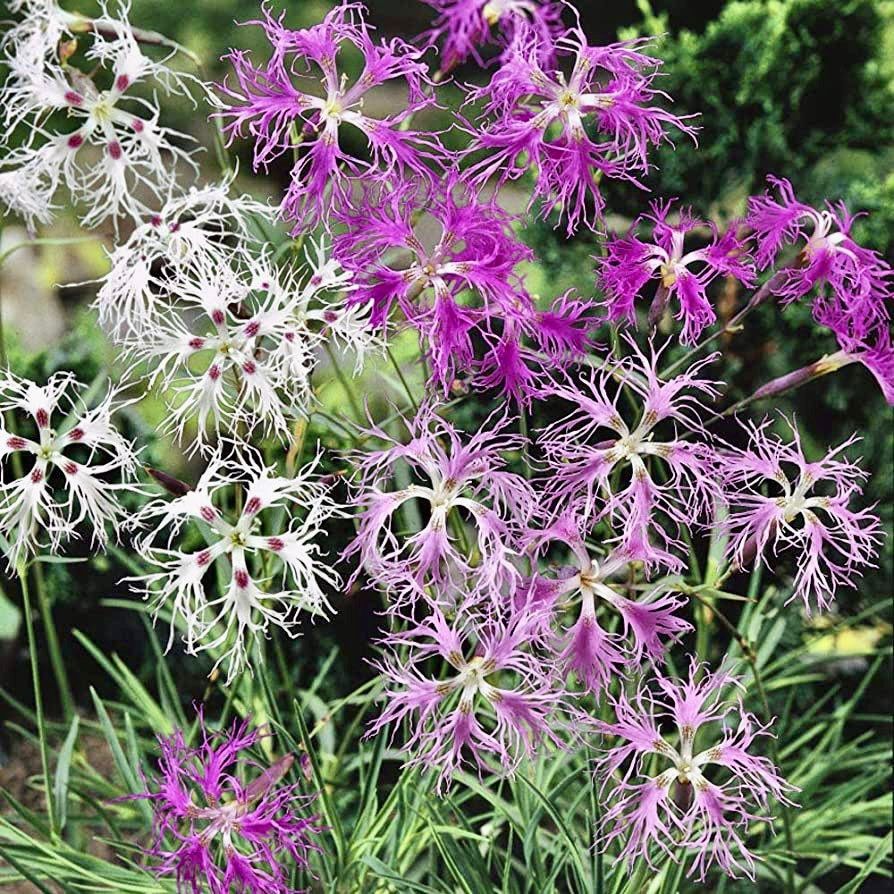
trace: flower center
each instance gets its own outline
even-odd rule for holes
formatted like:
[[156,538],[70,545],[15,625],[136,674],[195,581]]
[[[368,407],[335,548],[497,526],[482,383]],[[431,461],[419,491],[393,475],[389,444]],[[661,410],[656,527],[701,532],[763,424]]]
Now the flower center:
[[341,97],[337,95],[328,98],[323,110],[323,116],[328,119],[339,122],[344,112],[344,108],[341,102]]
[[659,269],[659,273],[661,280],[661,284],[667,289],[673,287],[677,280],[678,275],[674,264],[672,263],[662,264]]
[[572,91],[566,89],[560,94],[559,103],[563,110],[567,110],[571,108],[578,109],[580,105],[580,97]]

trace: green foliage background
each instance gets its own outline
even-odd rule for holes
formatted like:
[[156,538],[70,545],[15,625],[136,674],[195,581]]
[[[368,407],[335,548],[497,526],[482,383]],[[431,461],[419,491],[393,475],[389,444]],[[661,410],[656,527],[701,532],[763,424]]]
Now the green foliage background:
[[[843,199],[851,209],[870,212],[857,225],[857,239],[894,258],[894,0],[759,0],[598,3],[583,0],[584,26],[596,41],[660,34],[652,50],[666,62],[662,86],[674,99],[677,113],[700,112],[698,148],[683,140],[653,156],[658,169],[647,183],[657,195],[681,197],[721,221],[743,213],[746,195],[760,189],[767,172],[789,177],[803,200]],[[393,779],[398,755],[357,743],[360,715],[325,746],[334,756],[325,768],[338,813],[348,818],[347,848],[344,891],[436,890],[423,884],[404,888],[391,877],[403,866],[415,867],[425,852],[451,889],[479,894],[481,881],[498,873],[506,891],[565,892],[602,872],[589,852],[571,866],[562,849],[572,836],[589,837],[587,828],[568,828],[590,800],[573,782],[586,776],[583,762],[539,766],[533,783],[517,781],[507,792],[487,792],[472,779],[455,799],[433,805],[422,795],[426,785],[408,774],[382,804],[370,793],[383,778]],[[798,816],[798,852],[816,854],[821,871],[804,878],[803,891],[883,891],[868,876],[884,858],[886,735],[880,734],[890,710],[891,656],[884,655],[864,673],[840,673],[835,649],[816,655],[799,620],[782,623],[778,614],[751,626],[746,609],[739,624],[767,652],[773,708],[787,725],[786,755],[804,801],[821,805]],[[119,652],[153,697],[134,689],[129,678],[84,658],[83,642],[65,637],[81,704],[92,705],[88,686],[146,716],[173,716],[205,691],[203,662],[174,655],[167,662],[176,690],[159,669],[154,641],[132,611],[109,607],[103,600],[126,595],[116,583],[128,570],[115,552],[78,565],[54,564],[47,571],[60,628],[80,628],[106,654]],[[890,533],[894,519],[894,434],[891,415],[866,371],[853,366],[774,403],[753,407],[754,415],[777,409],[797,417],[808,451],[819,453],[858,430],[864,437],[859,452],[873,475],[867,490]],[[349,594],[342,617],[287,646],[290,672],[278,681],[287,692],[297,679],[303,687],[278,721],[294,730],[303,710],[324,721],[332,701],[369,677],[363,661],[376,625],[374,597]],[[806,309],[768,306],[750,318],[747,331],[723,345],[731,400],[750,394],[757,385],[836,349],[831,339],[814,326]],[[255,0],[133,0],[131,19],[177,39],[206,59],[209,75],[222,78],[227,67],[218,58],[229,45],[263,51],[257,29],[235,25],[258,15]],[[523,234],[539,255],[529,281],[547,300],[572,285],[585,295],[593,294],[593,236],[583,233],[570,243],[546,224],[533,224]],[[89,314],[82,314],[62,343],[36,355],[13,351],[17,370],[38,377],[66,367],[88,382],[111,358]],[[890,595],[894,589],[894,539],[889,536],[877,569],[839,603],[846,622],[890,635]],[[369,0],[370,16],[386,32],[410,36],[424,29],[431,11],[421,3]],[[605,188],[611,225],[621,228],[646,206],[647,194],[613,183]],[[506,866],[493,866],[477,836],[478,818],[492,816],[495,840],[509,828]],[[238,145],[244,187],[261,194],[277,195],[286,168],[263,178],[250,175],[248,146]],[[331,4],[300,1],[274,4],[295,28],[317,21]],[[210,145],[209,129],[196,111],[183,102],[174,122]],[[147,399],[128,420],[144,440],[162,409]],[[326,411],[339,412],[345,397],[334,380],[320,384]],[[183,461],[151,440],[146,459],[168,467]],[[466,402],[456,420],[473,426],[491,407]],[[738,648],[720,633],[706,646],[713,661]],[[162,891],[123,876],[100,890]],[[17,663],[12,696],[27,699],[27,662]],[[334,448],[345,446],[322,424],[308,435]],[[409,847],[394,829],[394,816],[419,837]],[[636,890],[675,891],[680,880],[662,874],[660,885]],[[77,778],[85,789],[99,782],[83,766]],[[722,883],[727,891],[753,891],[751,883]],[[538,410],[528,424],[534,432],[545,420]],[[470,68],[457,73],[458,80],[481,78]],[[761,888],[778,891],[772,878],[762,876]],[[260,699],[253,709],[271,713],[275,708]],[[407,359],[414,348],[409,342],[396,353]],[[605,890],[623,891],[617,876]],[[791,658],[769,660],[775,648]],[[65,859],[82,860],[76,848]]]

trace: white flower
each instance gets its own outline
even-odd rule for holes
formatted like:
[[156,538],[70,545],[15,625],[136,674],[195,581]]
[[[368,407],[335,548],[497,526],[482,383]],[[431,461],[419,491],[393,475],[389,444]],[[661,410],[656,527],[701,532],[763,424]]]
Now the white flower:
[[204,449],[212,435],[239,438],[241,429],[290,439],[290,420],[308,414],[313,398],[311,380],[321,346],[329,337],[345,342],[358,352],[358,365],[377,340],[363,325],[363,313],[328,295],[335,289],[351,289],[347,275],[319,249],[309,272],[280,272],[269,257],[252,258],[246,253],[238,259],[206,250],[193,255],[191,262],[172,269],[155,301],[155,319],[140,332],[131,333],[123,342],[132,363],[130,375],[145,373],[153,384],[171,393],[170,414],[165,428],[183,441],[188,424],[195,420],[197,428],[194,449]]
[[8,213],[17,215],[23,218],[29,231],[34,232],[36,223],[48,223],[53,217],[52,192],[46,184],[26,170],[0,172],[0,203]]
[[187,194],[171,196],[158,211],[139,223],[126,242],[115,249],[111,256],[111,269],[102,282],[95,304],[102,325],[113,336],[139,335],[167,309],[172,295],[165,289],[170,277],[198,275],[210,264],[242,263],[250,257],[250,250],[257,247],[257,237],[252,229],[253,217],[269,218],[273,215],[269,206],[246,195],[230,195],[231,180],[220,183],[191,189]]
[[[323,532],[324,521],[342,513],[317,475],[318,460],[305,467],[293,478],[280,477],[251,449],[227,457],[218,449],[194,489],[175,499],[160,498],[146,505],[136,520],[150,529],[138,541],[139,554],[158,571],[131,580],[137,592],[152,600],[155,612],[166,606],[172,613],[169,649],[178,623],[182,623],[184,644],[189,653],[222,649],[217,664],[227,663],[229,681],[247,665],[252,642],[273,623],[293,638],[303,613],[321,617],[332,611],[323,588],[340,586],[340,579],[315,541]],[[198,526],[205,545],[185,549],[181,544],[190,526]],[[242,498],[241,511],[226,511],[235,504],[237,492]],[[220,574],[208,576],[209,569],[217,563]]]
[[[127,21],[113,18],[105,14],[90,23],[94,40],[85,54],[85,62],[98,71],[88,75],[69,63],[62,65],[53,55],[10,45],[7,52],[11,67],[0,106],[4,132],[9,133],[21,125],[28,127],[25,141],[4,159],[4,171],[19,171],[30,181],[38,181],[51,193],[63,182],[84,208],[83,224],[92,227],[125,214],[139,218],[149,213],[138,196],[144,193],[162,202],[176,182],[176,164],[183,161],[195,169],[190,153],[179,146],[189,137],[159,125],[158,99],[132,93],[134,85],[188,94],[192,79],[172,72],[165,63],[153,61],[142,53]],[[18,26],[21,41],[40,31],[40,21],[29,23]],[[66,112],[64,120],[74,128],[59,132],[54,129],[60,112]],[[29,4],[27,16],[43,16],[44,5]],[[94,75],[100,75],[107,87],[98,87]],[[120,6],[119,15],[126,15],[127,7]]]
[[289,311],[279,290],[252,290],[243,277],[230,267],[208,258],[169,282],[169,290],[181,300],[181,308],[164,314],[143,333],[126,340],[127,353],[136,361],[131,373],[137,372],[141,363],[148,366],[150,382],[172,392],[171,413],[165,429],[184,439],[186,426],[194,418],[198,426],[194,448],[206,446],[210,428],[219,435],[222,425],[226,433],[236,435],[240,426],[288,437],[288,415],[303,412],[306,396],[302,378],[285,376],[282,365],[272,359],[276,346],[285,339]]
[[[3,61],[9,69],[9,87],[21,81],[25,83],[49,63],[56,61],[59,44],[64,37],[70,37],[74,30],[83,28],[85,20],[80,16],[61,9],[55,0],[9,0],[6,5],[13,14],[22,14],[22,18],[10,26],[0,39],[0,50],[3,54]],[[18,114],[27,113],[27,105],[18,109]],[[3,104],[12,102],[12,97],[6,96]],[[0,135],[0,141],[9,134]],[[26,90],[23,98],[27,98]]]
[[[16,433],[0,426],[0,533],[4,537],[9,565],[13,568],[22,556],[45,546],[56,553],[64,541],[77,537],[77,525],[86,520],[91,525],[94,544],[101,546],[107,542],[106,523],[119,523],[126,514],[117,497],[122,489],[132,492],[137,460],[131,444],[115,429],[110,417],[118,405],[116,392],[110,390],[97,406],[87,410],[78,394],[85,389],[70,373],[56,373],[43,388],[6,370],[0,378],[0,410],[16,418]],[[24,460],[21,477],[9,476]],[[53,423],[54,414],[66,414],[56,428]],[[34,430],[34,437],[18,433]],[[28,467],[28,455],[34,459]]]

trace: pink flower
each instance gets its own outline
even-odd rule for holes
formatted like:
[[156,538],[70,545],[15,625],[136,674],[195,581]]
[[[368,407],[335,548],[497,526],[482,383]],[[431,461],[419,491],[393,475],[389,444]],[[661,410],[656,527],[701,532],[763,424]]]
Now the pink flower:
[[484,44],[497,43],[503,47],[497,61],[506,61],[520,33],[529,27],[537,34],[544,62],[554,59],[554,42],[563,31],[562,19],[562,5],[554,0],[424,0],[439,13],[433,27],[425,36],[429,41],[440,45],[441,71],[448,72],[471,57],[480,65],[486,64],[479,51]]
[[[601,368],[588,371],[578,383],[556,384],[550,393],[572,404],[572,411],[545,428],[540,439],[549,471],[545,486],[550,506],[559,511],[572,504],[587,522],[606,518],[617,532],[618,548],[632,560],[639,559],[649,567],[663,566],[674,571],[682,568],[683,563],[674,553],[682,548],[675,530],[711,517],[718,490],[713,449],[707,442],[698,417],[703,408],[698,395],[716,396],[713,383],[699,376],[702,368],[717,357],[710,356],[665,382],[656,371],[660,350],[646,357],[631,340],[632,356],[608,359]],[[618,406],[624,388],[640,403],[637,419],[629,425]],[[683,432],[696,437],[685,441]]]
[[[719,276],[733,276],[746,286],[753,285],[754,277],[744,242],[737,236],[738,222],[731,223],[724,234],[720,234],[713,223],[707,224],[694,218],[690,209],[681,209],[677,224],[669,224],[668,217],[673,204],[671,200],[665,203],[652,202],[652,213],[640,217],[626,236],[608,240],[606,257],[601,260],[599,274],[602,286],[607,294],[610,319],[635,322],[634,303],[648,282],[658,280],[658,286],[650,313],[650,321],[657,323],[669,301],[676,301],[678,306],[675,317],[683,323],[680,341],[691,344],[695,342],[705,327],[714,323],[716,315],[707,297],[706,288]],[[684,251],[686,235],[710,226],[711,238],[705,247]],[[652,242],[643,242],[636,235],[638,227],[644,220],[652,224]]]
[[438,770],[437,791],[449,786],[453,774],[463,766],[472,765],[481,773],[494,771],[493,762],[510,775],[524,758],[533,756],[541,742],[559,742],[550,727],[551,717],[560,703],[562,694],[554,689],[539,657],[526,650],[535,617],[523,611],[504,618],[493,612],[487,618],[448,621],[437,607],[423,622],[412,622],[405,632],[388,634],[384,642],[387,654],[377,667],[386,679],[386,706],[366,735],[376,735],[389,725],[395,737],[397,727],[406,721],[409,736],[402,748],[412,754],[406,764]]
[[832,329],[844,349],[864,341],[876,330],[886,327],[889,315],[886,305],[892,298],[892,269],[877,253],[860,247],[849,235],[854,218],[842,204],[819,211],[797,200],[789,181],[771,176],[767,180],[779,193],[778,199],[768,192],[763,195],[750,198],[747,222],[754,230],[755,258],[760,269],[766,268],[778,260],[778,255],[787,244],[801,244],[797,262],[785,268],[774,278],[777,294],[787,303],[803,298],[816,288],[812,309],[817,322]]
[[313,799],[300,793],[300,783],[280,784],[295,762],[289,754],[267,767],[259,764],[253,754],[266,733],[250,727],[249,721],[235,721],[230,729],[209,733],[200,710],[198,719],[203,741],[196,747],[189,747],[181,730],[168,737],[160,737],[159,776],[148,779],[148,790],[131,798],[149,800],[154,810],[154,839],[147,851],[151,871],[159,877],[174,877],[181,892],[224,894],[237,890],[249,894],[297,894],[289,883],[293,866],[307,868],[310,852],[320,849],[311,838],[323,832],[317,816],[300,813]]
[[458,373],[467,371],[483,387],[500,387],[525,403],[539,390],[542,362],[523,344],[527,338],[557,363],[584,352],[589,343],[591,303],[565,295],[544,312],[537,309],[517,273],[518,265],[534,256],[512,231],[513,218],[494,203],[475,198],[453,173],[436,191],[423,190],[411,183],[371,189],[337,216],[347,229],[333,240],[335,256],[352,275],[355,288],[348,300],[353,304],[371,307],[370,324],[385,329],[395,317],[418,332],[435,380],[442,390],[449,391]]
[[[547,528],[537,533],[533,544],[538,551],[552,543],[566,544],[572,552],[572,566],[561,566],[556,578],[541,578],[520,591],[520,595],[546,614],[547,625],[571,610],[576,614],[575,622],[556,637],[550,629],[546,637],[548,647],[556,651],[564,676],[571,672],[591,691],[598,693],[630,667],[638,667],[644,659],[656,662],[662,658],[665,640],[673,638],[692,628],[674,613],[685,603],[672,595],[666,586],[659,584],[638,599],[632,598],[634,592],[622,596],[620,581],[613,580],[629,567],[632,557],[622,549],[617,549],[601,560],[592,557],[584,541],[583,518],[569,511]],[[621,633],[610,633],[599,624],[598,615],[599,606],[606,606],[620,617]]]
[[878,518],[868,509],[850,509],[851,501],[862,493],[861,485],[867,475],[855,464],[837,457],[858,440],[855,435],[814,463],[806,459],[796,427],[791,423],[792,440],[785,441],[769,431],[770,419],[758,425],[744,424],[750,440],[747,447],[724,456],[724,476],[729,508],[726,524],[731,536],[729,550],[731,559],[741,566],[762,558],[769,563],[768,550],[775,560],[783,550],[793,554],[798,567],[790,600],[800,597],[809,613],[813,605],[826,610],[840,586],[854,587],[863,569],[872,566],[882,534]]
[[[693,659],[687,681],[679,682],[656,673],[653,682],[643,683],[633,695],[608,696],[616,717],[615,722],[595,722],[602,733],[614,739],[597,762],[603,794],[607,788],[609,804],[599,834],[601,847],[622,840],[621,858],[631,865],[641,857],[653,868],[658,851],[676,862],[681,849],[694,857],[690,872],[703,881],[713,863],[730,876],[745,875],[753,879],[756,856],[745,846],[750,823],[772,821],[767,815],[770,799],[792,804],[787,795],[795,789],[784,781],[770,759],[749,752],[756,739],[772,735],[738,701],[731,704],[723,692],[738,681],[725,672],[705,672]],[[673,722],[673,739],[662,733],[665,717]],[[651,776],[656,758],[671,767]],[[735,726],[730,715],[739,717]]]
[[[521,449],[522,438],[508,433],[509,417],[493,414],[471,437],[465,437],[436,411],[435,405],[424,404],[413,419],[404,421],[411,438],[405,445],[377,427],[368,433],[386,442],[387,447],[357,456],[358,500],[362,510],[358,534],[345,555],[359,554],[362,568],[396,600],[422,595],[436,603],[446,596],[454,601],[459,593],[472,602],[484,596],[496,600],[504,585],[515,582],[518,574],[511,560],[518,554],[520,536],[534,512],[535,496],[526,479],[506,470],[505,452]],[[405,536],[399,534],[401,509],[414,501],[425,506],[423,529]],[[394,490],[400,466],[408,468],[410,481]],[[469,521],[474,543],[464,543]],[[432,584],[432,594],[423,590]]]
[[569,29],[554,43],[560,61],[568,56],[569,77],[555,64],[545,65],[537,33],[529,28],[516,39],[511,52],[487,86],[469,91],[469,101],[485,102],[483,122],[477,129],[470,151],[487,153],[469,168],[469,174],[478,185],[495,176],[500,184],[518,178],[533,168],[537,175],[531,202],[541,199],[544,218],[556,207],[565,219],[569,235],[582,222],[593,228],[604,207],[598,184],[601,176],[624,178],[633,181],[648,171],[648,148],[667,140],[666,127],[673,126],[692,136],[693,131],[683,120],[653,104],[662,94],[652,86],[661,62],[638,51],[643,41],[595,47],[589,45],[580,26]]
[[[334,207],[347,208],[352,185],[373,178],[391,181],[409,171],[424,177],[429,175],[425,159],[440,155],[440,146],[401,126],[410,115],[434,101],[423,92],[429,82],[427,65],[420,60],[423,52],[396,38],[389,41],[373,41],[361,4],[343,3],[330,11],[320,24],[298,31],[284,27],[285,12],[276,19],[268,7],[263,7],[264,20],[251,23],[261,25],[272,48],[271,58],[259,68],[245,51],[234,50],[226,57],[235,70],[237,85],[223,84],[219,87],[229,104],[220,114],[228,121],[224,129],[230,138],[250,136],[254,141],[254,168],[266,168],[275,158],[297,148],[300,153],[292,172],[292,180],[282,205],[282,215],[295,222],[295,233],[314,227]],[[377,119],[364,112],[363,100],[372,89],[395,81],[407,89],[407,105],[392,115]],[[363,55],[364,70],[352,85],[339,70],[339,59],[347,46]],[[370,157],[367,161],[344,151],[340,141],[346,127],[358,131],[366,141]]]

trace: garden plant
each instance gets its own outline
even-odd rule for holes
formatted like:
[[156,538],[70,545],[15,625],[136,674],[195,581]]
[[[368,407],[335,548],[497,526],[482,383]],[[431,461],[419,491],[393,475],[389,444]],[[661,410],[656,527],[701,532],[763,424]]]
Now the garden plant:
[[[637,24],[609,42],[593,37],[584,11],[563,0],[424,0],[427,28],[393,37],[361,3],[234,4],[220,15],[246,14],[225,45],[198,51],[159,30],[171,17],[148,3],[11,0],[1,40],[0,205],[5,211],[0,274],[31,251],[103,246],[95,273],[57,276],[83,300],[57,345],[37,352],[0,324],[0,548],[5,556],[1,608],[14,646],[0,678],[8,754],[31,753],[21,786],[0,778],[0,885],[13,891],[250,894],[299,892],[475,894],[882,891],[890,881],[890,583],[892,340],[891,196],[870,177],[819,195],[810,153],[835,158],[831,144],[785,132],[783,116],[749,126],[719,102],[727,72],[693,86],[712,44],[768,21],[810,27],[818,2],[732,2],[701,36],[677,37],[647,2]],[[864,136],[894,75],[879,62],[861,85]],[[736,90],[773,90],[778,71],[742,54]],[[878,5],[854,3],[841,15],[870,15]]]

